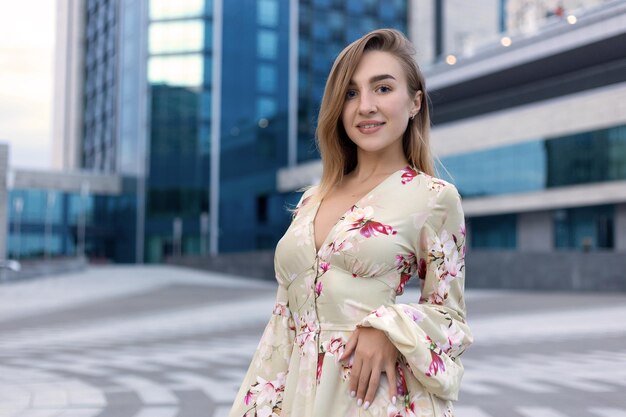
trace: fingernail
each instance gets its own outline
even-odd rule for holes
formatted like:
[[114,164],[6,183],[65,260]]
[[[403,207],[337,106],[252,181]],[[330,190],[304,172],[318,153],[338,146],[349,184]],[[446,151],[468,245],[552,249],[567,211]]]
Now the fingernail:
[[393,402],[391,403],[395,405],[397,400],[396,397],[397,396],[393,396],[391,400]]
[[370,406],[370,402],[368,401],[366,401],[364,405],[364,410],[367,410],[369,407]]
[[356,392],[355,391],[351,391],[350,396],[354,398],[356,396]]
[[359,398],[357,401],[357,406],[359,407],[361,406],[363,401],[361,401],[363,400]]

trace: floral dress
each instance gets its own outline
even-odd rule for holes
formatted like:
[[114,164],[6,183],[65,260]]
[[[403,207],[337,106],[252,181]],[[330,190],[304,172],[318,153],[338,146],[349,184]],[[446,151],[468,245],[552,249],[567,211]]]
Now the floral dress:
[[[276,304],[230,413],[230,417],[280,417],[423,416],[453,416],[452,401],[457,400],[463,369],[459,357],[473,341],[465,317],[464,286],[465,226],[460,197],[455,186],[408,166],[392,174],[356,203],[334,225],[319,251],[315,250],[313,222],[320,204],[310,202],[317,187],[308,188],[298,203],[290,226],[275,248],[275,270],[278,287]],[[397,400],[395,405],[390,402],[387,378],[383,376],[372,404],[364,411],[349,394],[349,380],[353,356],[344,362],[338,361],[350,336],[357,326],[372,327],[384,331],[400,353],[397,365]],[[401,304],[394,301],[412,277],[420,280],[421,296],[415,303]]]

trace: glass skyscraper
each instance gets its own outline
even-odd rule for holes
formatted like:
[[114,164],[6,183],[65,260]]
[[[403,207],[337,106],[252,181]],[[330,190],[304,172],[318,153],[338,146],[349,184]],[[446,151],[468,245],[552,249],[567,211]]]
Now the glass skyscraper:
[[[201,254],[216,246],[220,252],[272,249],[285,229],[289,219],[287,205],[294,202],[294,195],[277,192],[276,171],[290,163],[319,158],[314,143],[315,121],[326,77],[335,57],[346,44],[372,29],[383,26],[406,30],[406,1],[281,1],[277,0],[197,1],[174,2],[161,0],[151,0],[149,4],[149,46],[148,77],[150,98],[145,228],[145,259],[156,263],[171,254]],[[290,144],[290,123],[296,123],[297,140]],[[296,100],[290,100],[290,84],[296,87]],[[290,65],[291,55],[297,50],[296,66]],[[290,122],[290,110],[298,116]],[[296,161],[290,159],[290,152],[296,155]]]

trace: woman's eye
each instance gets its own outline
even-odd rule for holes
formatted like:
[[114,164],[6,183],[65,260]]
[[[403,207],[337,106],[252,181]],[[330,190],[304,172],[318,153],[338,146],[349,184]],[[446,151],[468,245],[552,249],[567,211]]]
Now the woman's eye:
[[356,91],[352,90],[348,90],[346,93],[346,99],[351,99],[355,97],[356,97]]
[[387,93],[391,91],[391,88],[387,86],[381,86],[377,88],[378,91],[382,93]]

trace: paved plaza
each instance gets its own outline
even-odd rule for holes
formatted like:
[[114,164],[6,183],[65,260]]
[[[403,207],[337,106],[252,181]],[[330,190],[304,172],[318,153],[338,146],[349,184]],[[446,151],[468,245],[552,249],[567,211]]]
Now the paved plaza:
[[[164,266],[102,266],[84,272],[0,285],[0,417],[225,417],[273,307],[275,284]],[[626,417],[626,294],[578,294],[467,290],[468,315],[477,342],[463,355],[466,373],[456,415],[460,417]],[[416,301],[419,295],[411,288],[398,301]]]

